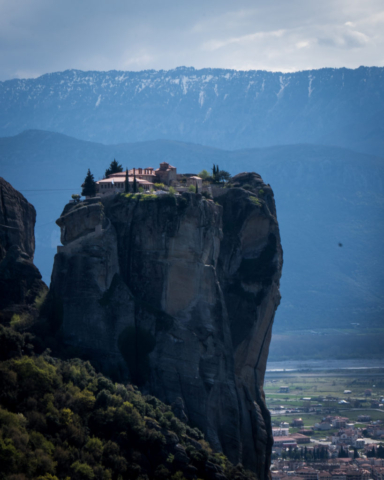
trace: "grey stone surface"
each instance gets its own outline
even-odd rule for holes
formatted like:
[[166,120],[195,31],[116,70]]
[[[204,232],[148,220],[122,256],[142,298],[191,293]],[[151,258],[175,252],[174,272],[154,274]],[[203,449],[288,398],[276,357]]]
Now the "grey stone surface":
[[282,251],[272,191],[260,181],[256,186],[264,188],[264,194],[258,198],[256,193],[239,188],[244,179],[238,178],[238,188],[228,189],[214,201],[207,201],[198,194],[184,194],[180,197],[117,196],[104,199],[102,207],[103,229],[97,233],[86,227],[81,231],[84,214],[82,207],[64,211],[65,217],[57,221],[66,232],[77,232],[55,257],[50,294],[52,302],[59,306],[61,330],[64,342],[86,352],[113,375],[128,378],[144,392],[149,393],[172,405],[194,425],[201,429],[215,450],[224,452],[235,465],[240,462],[257,473],[260,480],[268,478],[272,440],[269,412],[266,407],[262,388],[274,314],[280,300],[279,283],[282,266]]
[[36,219],[36,212],[34,208],[21,193],[14,189],[10,184],[0,177],[0,323],[9,323],[16,314],[20,318],[28,316],[31,320],[36,317],[38,313],[35,307],[35,301],[38,296],[46,293],[47,288],[38,269],[33,263],[33,259],[35,248],[34,228]]
[[12,245],[16,245],[33,260],[35,245],[34,228],[36,220],[36,212],[34,207],[27,201],[23,195],[12,187],[4,178],[0,177],[0,261],[4,258],[7,251]]

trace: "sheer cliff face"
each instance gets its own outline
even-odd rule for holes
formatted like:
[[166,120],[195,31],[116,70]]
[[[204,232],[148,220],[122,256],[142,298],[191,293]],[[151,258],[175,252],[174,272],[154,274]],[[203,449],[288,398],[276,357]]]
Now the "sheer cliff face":
[[16,190],[6,181],[0,176],[0,262],[5,256],[11,246],[16,245],[20,247],[31,259],[33,259],[35,247],[34,227],[36,219],[36,212],[34,207],[27,201],[23,195]]
[[237,187],[247,182],[254,189],[252,193],[241,188],[219,189],[214,193],[216,202],[204,200],[200,195],[186,194],[179,198],[137,196],[108,198],[101,203],[82,202],[78,205],[67,206],[59,220],[63,244],[55,258],[50,294],[52,309],[52,321],[61,327],[64,342],[80,349],[99,362],[112,373],[129,378],[143,390],[177,406],[180,415],[186,415],[191,423],[203,430],[214,448],[223,451],[234,464],[240,462],[257,472],[260,480],[268,476],[272,442],[269,414],[265,405],[262,387],[274,313],[280,300],[279,285],[282,263],[282,252],[272,190],[255,174],[245,174],[235,177]]
[[10,184],[0,177],[0,323],[8,323],[12,318],[14,314],[20,315],[27,314],[33,317],[37,315],[34,305],[37,296],[46,292],[47,288],[41,279],[41,274],[33,263],[35,244],[34,229],[36,217],[36,212],[34,208],[21,193],[14,189]]

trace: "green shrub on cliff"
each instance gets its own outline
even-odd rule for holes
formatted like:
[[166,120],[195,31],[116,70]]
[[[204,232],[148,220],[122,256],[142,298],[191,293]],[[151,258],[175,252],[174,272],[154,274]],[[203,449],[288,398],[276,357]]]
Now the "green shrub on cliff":
[[263,206],[262,205],[262,204],[259,199],[255,196],[251,195],[252,196],[249,196],[250,201],[255,205],[259,207]]
[[152,194],[141,195],[139,201],[142,202],[155,201],[160,197],[156,196],[158,195]]
[[[234,468],[222,454],[214,454],[200,432],[187,425],[174,416],[171,408],[154,397],[142,395],[136,386],[117,384],[95,371],[90,363],[75,359],[64,361],[50,357],[47,353],[37,356],[33,353],[30,334],[22,334],[0,324],[0,480],[24,480],[28,479],[47,480],[84,480],[167,479],[182,480],[193,471],[199,479],[210,479],[212,466],[229,480],[237,478],[257,478],[239,466]],[[177,442],[185,453],[180,456],[180,447],[174,448]]]

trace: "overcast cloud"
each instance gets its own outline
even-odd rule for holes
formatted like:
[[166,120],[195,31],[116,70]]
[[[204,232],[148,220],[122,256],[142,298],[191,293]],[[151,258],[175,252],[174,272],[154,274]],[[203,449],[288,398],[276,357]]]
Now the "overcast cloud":
[[35,77],[45,73],[69,69],[94,70],[121,70],[170,69],[180,66],[233,68],[241,70],[260,69],[284,72],[326,67],[384,66],[384,0],[203,0],[107,0],[0,0],[0,79]]

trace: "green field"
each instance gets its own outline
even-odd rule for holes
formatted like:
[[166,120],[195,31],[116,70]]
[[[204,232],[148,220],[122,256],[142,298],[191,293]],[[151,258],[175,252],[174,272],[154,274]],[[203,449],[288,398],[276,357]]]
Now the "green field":
[[[290,415],[277,415],[272,417],[273,422],[286,422],[291,423],[294,417],[295,418],[302,418],[303,421],[306,428],[312,426],[316,423],[321,421],[324,415],[309,414],[305,414],[301,413],[300,414]],[[296,429],[291,428],[290,431],[291,433],[295,433],[295,429],[297,432],[300,429]]]
[[[359,415],[370,415],[372,420],[384,420],[384,410],[371,407],[371,400],[380,400],[384,395],[384,370],[354,371],[347,370],[335,372],[326,372],[312,373],[307,372],[272,374],[266,376],[264,387],[268,408],[272,410],[281,405],[290,410],[297,408],[306,409],[297,413],[273,414],[272,421],[277,424],[283,421],[291,423],[293,418],[298,417],[303,419],[305,427],[309,427],[320,421],[328,414],[347,417],[352,421],[357,421]],[[289,386],[289,393],[279,393],[280,386]],[[316,433],[316,436],[325,436],[331,434],[331,431]],[[342,398],[350,403],[346,405],[337,404]],[[371,390],[371,396],[364,395],[367,389]],[[316,408],[314,413],[307,412],[309,408]],[[344,394],[344,390],[350,390],[352,394]],[[310,397],[311,401],[305,401],[302,397]]]

